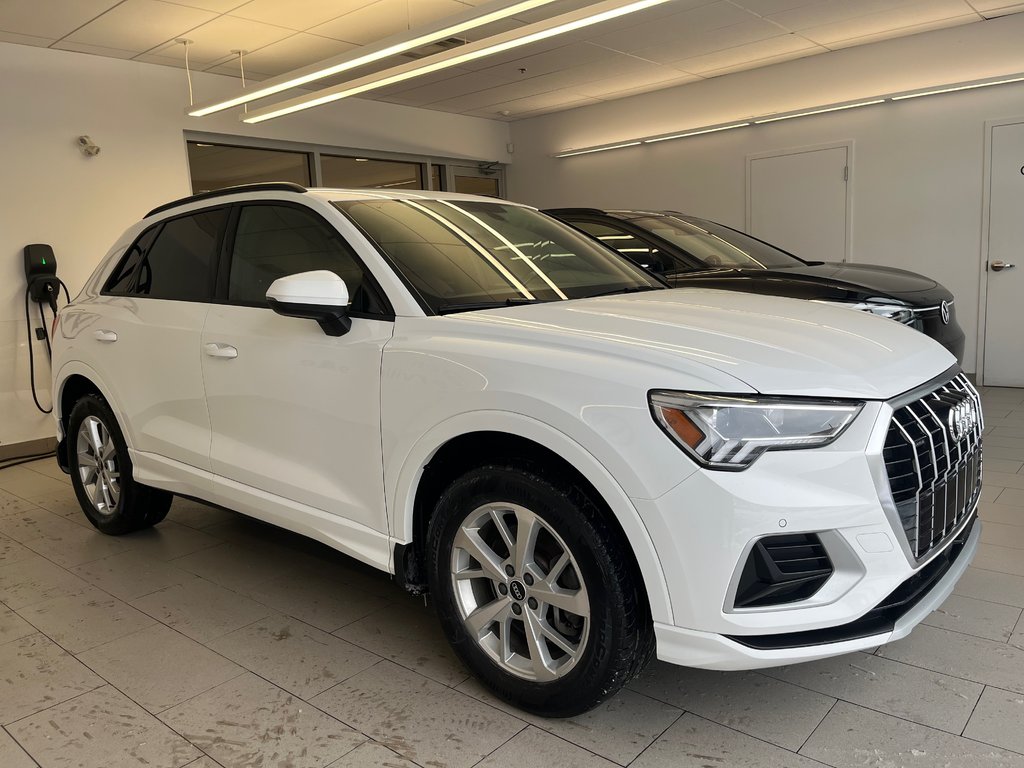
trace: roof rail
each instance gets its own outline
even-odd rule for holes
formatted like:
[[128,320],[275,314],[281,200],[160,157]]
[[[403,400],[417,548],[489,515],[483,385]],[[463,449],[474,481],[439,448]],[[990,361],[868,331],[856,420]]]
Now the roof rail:
[[182,205],[231,194],[246,192],[271,191],[286,191],[304,193],[308,191],[306,187],[290,182],[265,182],[232,186],[200,193],[178,199],[157,207],[148,212],[144,218],[163,212]]
[[585,214],[593,215],[595,214],[602,215],[606,212],[600,209],[583,207],[564,207],[562,208],[554,208],[542,209],[541,212],[556,217],[560,215]]

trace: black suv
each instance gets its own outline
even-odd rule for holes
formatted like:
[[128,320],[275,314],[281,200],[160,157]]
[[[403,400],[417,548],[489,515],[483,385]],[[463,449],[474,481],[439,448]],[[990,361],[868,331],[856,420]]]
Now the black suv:
[[544,212],[580,229],[676,287],[697,286],[797,298],[838,304],[884,316],[918,329],[943,345],[962,363],[965,335],[956,320],[952,293],[932,279],[904,270],[881,266],[803,260],[772,245],[718,223],[672,211],[603,210],[584,208],[557,208]]

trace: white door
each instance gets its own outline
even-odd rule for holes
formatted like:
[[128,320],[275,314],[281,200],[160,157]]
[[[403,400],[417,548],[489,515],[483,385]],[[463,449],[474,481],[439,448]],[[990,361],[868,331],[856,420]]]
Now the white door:
[[848,216],[848,184],[849,146],[834,147],[748,158],[748,197],[747,230],[752,235],[810,261],[846,261],[849,253]]
[[984,384],[990,386],[1009,386],[1024,387],[1024,336],[1021,332],[1024,316],[1021,298],[1024,294],[1024,122],[992,127],[990,181],[984,372]]
[[[202,336],[201,359],[212,433],[211,464],[221,499],[247,498],[249,508],[268,498],[280,510],[290,502],[355,523],[359,530],[386,533],[380,429],[380,374],[383,348],[392,335],[394,322],[385,318],[381,296],[337,231],[312,211],[299,205],[275,204],[248,204],[240,209],[227,280],[226,303],[211,305]],[[264,293],[275,278],[316,269],[330,269],[345,280],[352,299],[352,329],[342,337],[327,336],[314,320],[279,316],[267,304]]]

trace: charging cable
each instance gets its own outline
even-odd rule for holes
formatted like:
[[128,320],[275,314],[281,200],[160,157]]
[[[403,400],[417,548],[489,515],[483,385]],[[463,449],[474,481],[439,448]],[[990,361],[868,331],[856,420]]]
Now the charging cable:
[[[52,346],[42,301],[38,303],[40,321],[42,328],[42,337],[34,339],[30,311],[31,285],[25,291],[25,316],[30,366],[30,382],[32,397],[36,408],[45,415],[53,412],[53,404],[47,409],[41,405],[36,389],[35,364],[33,341],[44,340],[48,359],[52,362]],[[65,283],[54,276],[45,279],[55,281],[59,286],[55,296],[51,289],[51,296],[49,304],[56,320],[57,314],[57,301],[59,297],[60,288],[63,288],[67,304],[70,303],[69,291]]]

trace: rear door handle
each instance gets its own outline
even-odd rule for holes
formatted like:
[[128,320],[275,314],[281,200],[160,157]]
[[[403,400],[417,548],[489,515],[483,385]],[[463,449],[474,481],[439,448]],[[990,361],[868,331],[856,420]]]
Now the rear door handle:
[[205,353],[209,356],[217,358],[233,359],[237,357],[238,353],[236,348],[230,345],[217,343],[208,343],[204,345]]
[[101,342],[108,343],[116,342],[118,337],[115,332],[108,330],[101,330],[103,329],[94,331],[93,335],[96,340]]

